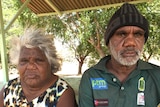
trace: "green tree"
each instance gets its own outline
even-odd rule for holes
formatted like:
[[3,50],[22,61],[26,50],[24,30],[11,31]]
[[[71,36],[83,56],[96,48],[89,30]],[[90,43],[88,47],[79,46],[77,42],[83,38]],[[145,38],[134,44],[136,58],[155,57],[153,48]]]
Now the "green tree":
[[[112,8],[87,11],[75,13],[65,14],[61,16],[56,15],[52,16],[38,17],[34,14],[28,9],[25,10],[23,14],[19,17],[19,21],[23,26],[26,25],[26,21],[29,25],[33,25],[44,26],[48,32],[48,33],[52,34],[56,37],[58,37],[62,38],[64,43],[68,45],[73,51],[75,53],[75,57],[79,63],[79,73],[81,72],[81,68],[86,58],[88,59],[90,63],[94,64],[101,57],[105,56],[108,52],[104,42],[104,34],[106,26],[109,20],[112,15],[116,10],[119,7],[112,7]],[[158,0],[154,0],[153,2],[149,3],[144,3],[138,4],[136,5],[139,10],[146,16],[149,21],[150,25],[150,35],[148,40],[145,46],[144,52],[142,58],[148,62],[150,58],[155,57],[159,58],[158,57],[160,53],[159,44],[160,40],[159,42],[160,36],[158,35],[159,33],[160,21],[159,17],[160,15],[159,11],[160,9],[160,1]],[[22,5],[17,3],[16,3],[17,7]]]
[[[10,0],[2,0],[2,5],[3,19],[4,23],[2,24],[4,24],[4,28],[6,28],[10,22],[12,18],[13,18],[17,11],[16,7],[14,6],[14,2],[16,1]],[[7,51],[7,56],[9,56],[9,51],[8,53],[9,49],[9,43],[12,36],[18,36],[18,33],[19,35],[22,31],[22,29],[18,22],[18,20],[16,20],[15,23],[13,23],[9,30],[5,32],[6,47]],[[1,47],[1,43],[0,45]],[[8,59],[9,61],[9,58]]]
[[159,42],[160,38],[160,17],[159,19],[160,15],[160,1],[158,0],[154,0],[152,3],[148,4],[139,5],[138,4],[139,8],[147,18],[149,22],[150,26],[150,32],[148,40],[145,46],[144,52],[143,55],[143,59],[147,61],[148,61],[152,58],[156,58],[159,59],[160,51],[160,40]]

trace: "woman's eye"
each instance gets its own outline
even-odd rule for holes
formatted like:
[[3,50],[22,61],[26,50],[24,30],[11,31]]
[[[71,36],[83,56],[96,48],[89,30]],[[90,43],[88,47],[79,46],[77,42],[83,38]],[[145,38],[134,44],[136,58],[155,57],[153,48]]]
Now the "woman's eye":
[[20,62],[28,62],[28,60],[27,59],[24,59],[20,60]]
[[43,62],[45,60],[38,58],[37,57],[36,62]]
[[29,62],[28,61],[27,59],[20,59],[19,62],[22,66],[23,65]]

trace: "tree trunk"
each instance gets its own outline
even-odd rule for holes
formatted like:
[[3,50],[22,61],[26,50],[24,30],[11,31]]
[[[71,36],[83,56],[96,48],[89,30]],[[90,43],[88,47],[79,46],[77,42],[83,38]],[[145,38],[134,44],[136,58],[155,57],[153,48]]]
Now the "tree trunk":
[[82,68],[83,64],[79,62],[78,71],[78,75],[82,74]]
[[82,73],[82,69],[83,63],[85,59],[85,57],[80,57],[79,61],[77,62],[79,62],[78,69],[78,75],[81,75]]

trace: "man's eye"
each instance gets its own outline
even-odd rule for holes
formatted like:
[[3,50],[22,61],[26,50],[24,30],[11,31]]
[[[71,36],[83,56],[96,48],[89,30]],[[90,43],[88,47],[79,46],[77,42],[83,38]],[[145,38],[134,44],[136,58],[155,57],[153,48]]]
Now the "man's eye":
[[117,32],[116,35],[121,37],[125,37],[127,34],[128,33],[122,32]]
[[143,37],[144,35],[144,33],[138,32],[140,33],[135,33],[134,36],[137,37]]

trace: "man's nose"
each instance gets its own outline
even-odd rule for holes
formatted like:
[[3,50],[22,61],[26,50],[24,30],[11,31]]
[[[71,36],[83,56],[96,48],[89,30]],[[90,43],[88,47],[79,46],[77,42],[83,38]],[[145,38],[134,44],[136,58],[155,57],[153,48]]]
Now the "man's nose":
[[135,39],[134,34],[128,34],[126,38],[124,40],[124,46],[128,47],[129,46],[135,47],[136,45],[136,37]]

